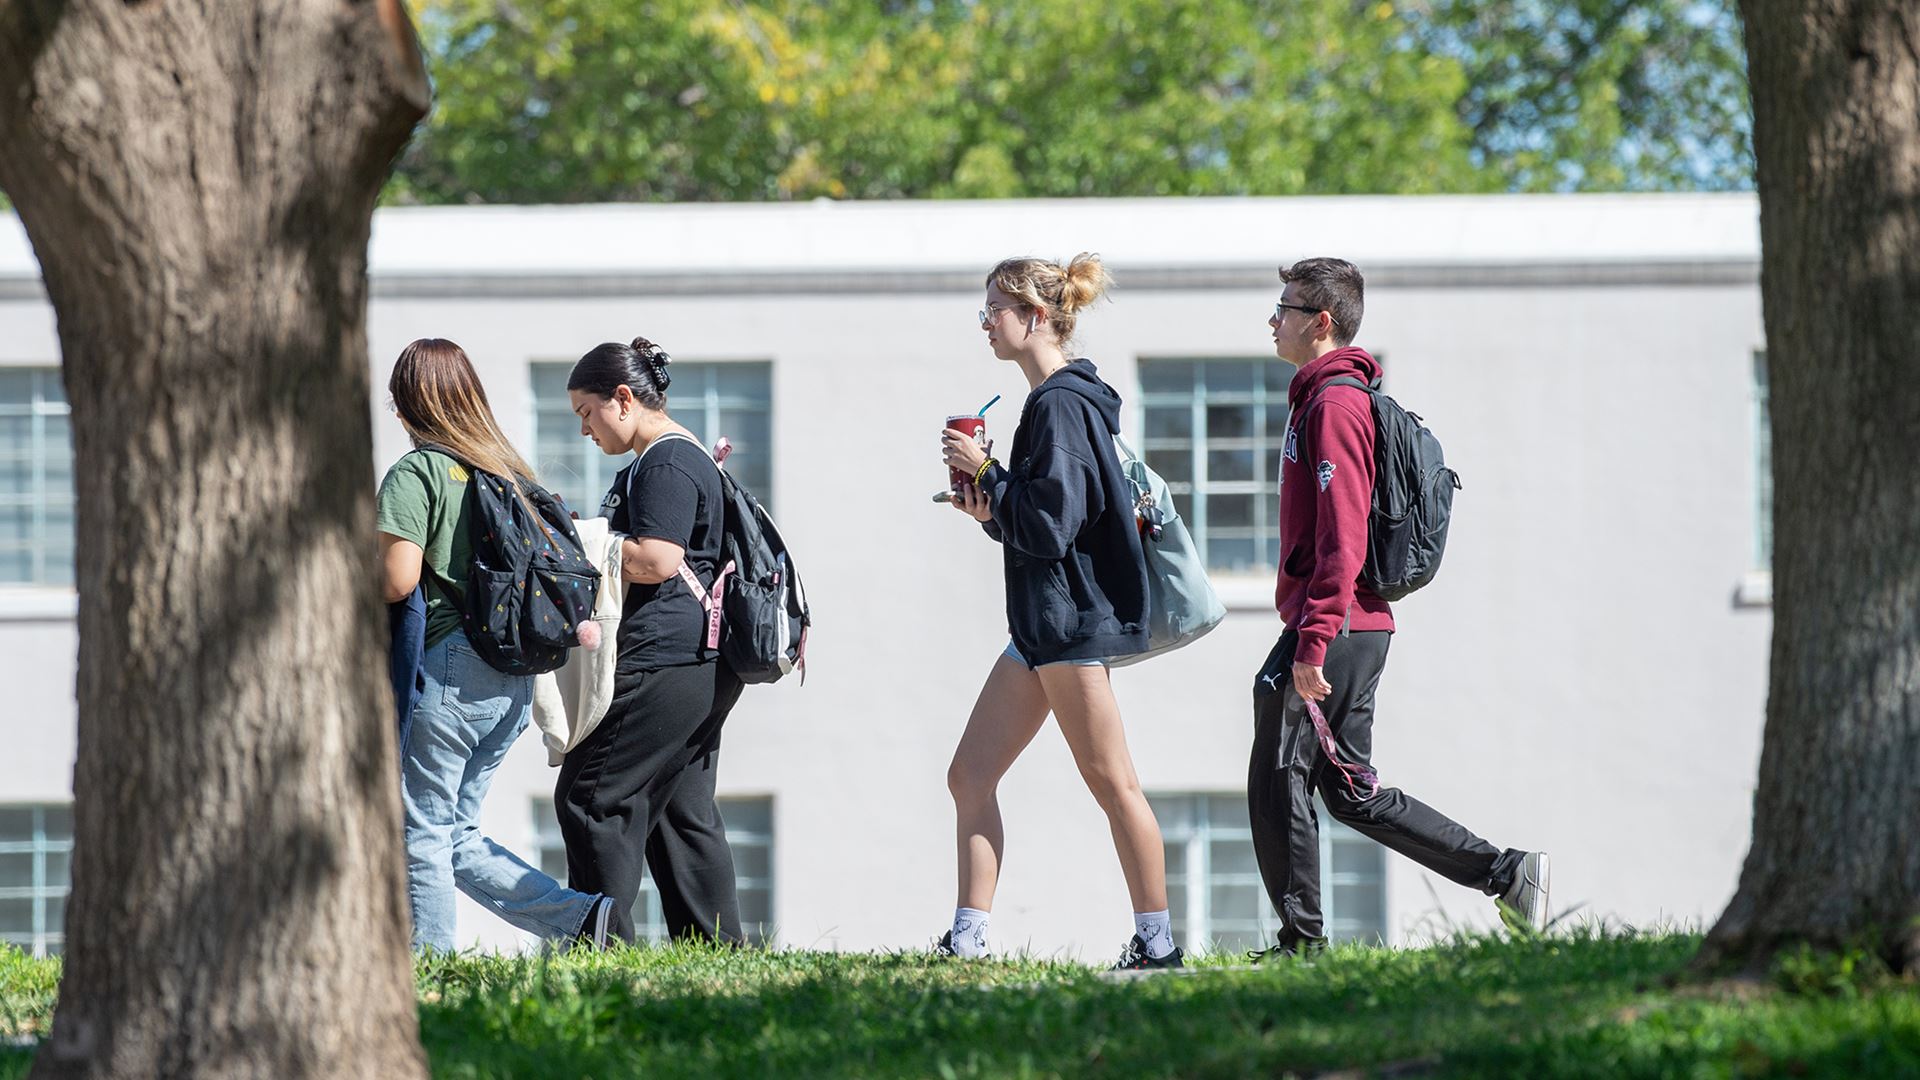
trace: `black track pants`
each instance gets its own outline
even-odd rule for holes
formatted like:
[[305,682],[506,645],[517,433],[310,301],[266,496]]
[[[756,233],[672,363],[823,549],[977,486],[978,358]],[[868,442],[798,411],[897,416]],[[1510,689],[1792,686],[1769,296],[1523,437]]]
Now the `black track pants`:
[[610,895],[617,903],[611,927],[625,941],[636,936],[631,910],[641,888],[643,864],[651,871],[671,937],[695,936],[734,943],[741,940],[733,860],[714,798],[721,728],[743,687],[724,663],[711,662],[646,672],[621,687],[600,725],[563,760],[555,793],[556,811],[565,843],[571,888]]
[[[1382,786],[1370,793],[1362,780],[1349,778],[1327,761],[1303,702],[1292,686],[1292,666],[1298,636],[1291,630],[1283,633],[1254,682],[1255,733],[1248,776],[1249,809],[1256,856],[1267,894],[1293,937],[1325,937],[1320,886],[1318,823],[1311,796],[1317,791],[1331,814],[1357,831],[1457,883],[1497,895],[1505,891],[1524,853],[1512,849],[1502,852],[1432,808],[1394,788]],[[1337,635],[1327,649],[1324,671],[1333,693],[1321,705],[1342,763],[1370,768],[1375,691],[1385,666],[1391,634],[1384,630]]]

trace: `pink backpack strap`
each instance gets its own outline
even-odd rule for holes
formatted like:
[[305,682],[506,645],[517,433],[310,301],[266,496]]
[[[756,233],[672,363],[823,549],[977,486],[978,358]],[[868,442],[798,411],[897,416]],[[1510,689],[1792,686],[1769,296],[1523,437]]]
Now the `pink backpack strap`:
[[683,559],[677,571],[690,593],[700,600],[707,617],[707,638],[706,649],[718,651],[720,631],[726,578],[736,570],[735,565],[731,560],[717,572],[712,590],[708,590],[701,585],[697,577]]

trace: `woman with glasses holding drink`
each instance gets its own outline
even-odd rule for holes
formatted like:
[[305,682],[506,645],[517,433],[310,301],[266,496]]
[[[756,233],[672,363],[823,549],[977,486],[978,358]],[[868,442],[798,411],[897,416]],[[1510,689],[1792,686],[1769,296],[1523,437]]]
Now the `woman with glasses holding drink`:
[[1109,822],[1132,903],[1135,930],[1116,967],[1132,969],[1180,967],[1183,953],[1172,944],[1161,833],[1135,773],[1104,659],[1143,651],[1147,645],[1148,581],[1132,497],[1115,449],[1121,400],[1088,359],[1069,359],[1066,351],[1079,313],[1102,295],[1111,280],[1095,255],[1081,254],[1065,265],[1035,258],[1005,259],[989,273],[981,327],[996,358],[1018,364],[1031,385],[1007,461],[996,460],[967,432],[949,428],[943,435],[943,459],[954,473],[970,478],[957,484],[951,502],[1002,545],[1010,641],[988,674],[949,768],[948,783],[957,808],[958,902],[953,924],[936,947],[941,954],[967,957],[987,955],[987,927],[1004,848],[997,784],[1052,713],[1084,780]]

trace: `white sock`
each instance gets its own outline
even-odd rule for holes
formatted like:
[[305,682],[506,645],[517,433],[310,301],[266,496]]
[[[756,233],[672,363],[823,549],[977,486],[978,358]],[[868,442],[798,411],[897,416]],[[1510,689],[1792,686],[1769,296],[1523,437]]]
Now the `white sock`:
[[956,908],[951,934],[951,944],[957,956],[965,959],[989,956],[987,936],[990,912],[964,907]]
[[1164,909],[1156,912],[1135,913],[1136,933],[1143,943],[1149,956],[1156,959],[1164,957],[1174,950],[1171,932],[1170,912]]

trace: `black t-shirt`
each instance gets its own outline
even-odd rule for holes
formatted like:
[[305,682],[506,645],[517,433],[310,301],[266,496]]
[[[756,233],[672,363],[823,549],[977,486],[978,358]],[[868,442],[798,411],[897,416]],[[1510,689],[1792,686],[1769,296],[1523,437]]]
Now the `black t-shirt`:
[[[705,588],[710,588],[721,548],[723,521],[723,495],[717,469],[702,447],[684,438],[661,438],[641,458],[617,474],[603,506],[611,529],[633,537],[665,540],[684,547],[687,565]],[[678,574],[659,584],[631,584],[626,593],[619,636],[616,676],[708,661],[716,654],[705,648],[707,620],[703,606]]]

